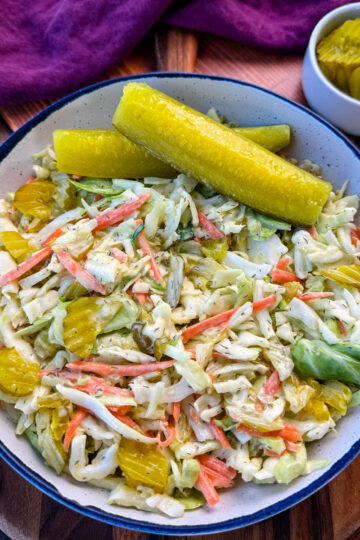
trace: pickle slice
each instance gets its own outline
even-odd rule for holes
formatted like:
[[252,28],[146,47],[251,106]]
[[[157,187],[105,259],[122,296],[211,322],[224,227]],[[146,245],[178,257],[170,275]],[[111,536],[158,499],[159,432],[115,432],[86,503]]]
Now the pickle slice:
[[117,129],[136,143],[178,170],[191,176],[199,181],[209,185],[216,190],[261,212],[300,226],[310,226],[314,224],[331,190],[331,184],[322,180],[299,168],[208,117],[167,96],[143,83],[129,83],[124,89],[123,96],[114,115],[113,124]]
[[113,130],[89,129],[59,129],[54,131],[53,136],[54,146],[58,167],[62,172],[84,176],[106,178],[126,178],[161,177],[175,177],[176,173],[173,169],[137,146],[117,131]]
[[350,95],[354,98],[360,100],[360,66],[352,71],[352,73],[349,79],[349,87]]
[[353,264],[349,265],[345,265],[335,268],[323,269],[318,272],[321,275],[334,280],[360,288],[360,265]]
[[26,395],[33,391],[39,380],[39,365],[34,362],[26,362],[18,353],[15,348],[6,348],[1,350],[0,351],[0,387],[6,392],[18,397]]
[[50,218],[51,214],[51,210],[50,203],[53,202],[53,195],[56,190],[56,186],[47,180],[38,179],[28,184],[24,184],[15,192],[14,203],[15,208],[24,214],[42,220],[46,220]]
[[22,237],[17,231],[5,231],[0,233],[1,240],[2,240],[6,249],[13,258],[18,262],[22,262],[24,259],[24,257],[33,251],[27,240]]
[[127,483],[132,487],[143,486],[148,486],[159,492],[164,492],[166,488],[168,475],[168,467],[166,459],[159,450],[152,445],[148,445],[131,440],[122,438],[118,453],[118,460],[120,467],[125,475]]
[[97,336],[105,328],[107,324],[114,316],[121,306],[121,302],[116,302],[109,300],[109,297],[105,298],[93,296],[91,297],[81,297],[71,302],[67,309],[67,314],[63,321],[63,339],[65,347],[70,351],[83,358],[87,357],[91,352]]
[[356,69],[360,67],[360,18],[352,20],[348,20],[340,26],[331,32],[321,40],[317,46],[317,52],[319,64],[325,75],[337,86],[342,90],[349,93],[353,91],[355,82],[350,85],[352,74]]

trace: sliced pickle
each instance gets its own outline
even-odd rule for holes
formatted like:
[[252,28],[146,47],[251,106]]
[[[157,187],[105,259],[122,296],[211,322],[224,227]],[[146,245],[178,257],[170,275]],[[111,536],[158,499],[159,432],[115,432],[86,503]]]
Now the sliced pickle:
[[158,492],[164,492],[166,488],[168,475],[168,467],[167,460],[157,448],[152,445],[148,445],[131,440],[122,438],[118,453],[118,460],[120,467],[125,475],[127,483],[132,487],[143,486],[147,486],[152,488]]
[[56,190],[56,186],[47,180],[38,179],[28,184],[24,184],[15,192],[14,203],[15,208],[24,214],[42,220],[46,220],[50,218],[51,214],[51,204],[53,201],[53,195]]
[[18,262],[22,262],[33,250],[29,244],[29,242],[25,239],[16,231],[5,231],[0,233],[1,240],[2,240],[6,249],[13,258]]
[[360,18],[352,20],[348,20],[340,26],[321,39],[317,46],[317,52],[319,64],[327,78],[342,90],[359,99],[360,89],[360,74],[353,75],[356,70],[360,67]]
[[18,353],[15,348],[6,348],[1,350],[0,351],[0,387],[3,391],[19,397],[26,395],[32,392],[39,381],[39,365],[34,362],[26,362]]

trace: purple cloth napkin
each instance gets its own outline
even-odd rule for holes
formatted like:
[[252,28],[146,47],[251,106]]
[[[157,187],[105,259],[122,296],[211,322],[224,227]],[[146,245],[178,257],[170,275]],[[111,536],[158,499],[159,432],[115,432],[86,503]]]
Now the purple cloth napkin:
[[54,98],[97,80],[128,55],[138,42],[161,17],[168,23],[202,31],[206,31],[256,46],[289,50],[300,50],[304,48],[311,31],[319,18],[334,7],[348,3],[340,0],[287,0],[283,2],[271,0],[194,0],[173,2],[168,0],[33,0],[25,5],[23,0],[1,0],[2,15],[0,22],[0,106],[41,98]]

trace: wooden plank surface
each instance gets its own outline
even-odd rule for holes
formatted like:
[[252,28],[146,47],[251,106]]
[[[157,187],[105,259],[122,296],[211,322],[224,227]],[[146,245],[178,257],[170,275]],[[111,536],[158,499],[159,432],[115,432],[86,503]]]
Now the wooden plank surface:
[[[157,70],[180,70],[214,74],[237,78],[266,87],[294,100],[305,103],[301,85],[302,55],[283,54],[257,50],[228,40],[204,34],[200,36],[174,29],[168,34],[158,27],[155,40],[153,34],[147,37],[128,59],[115,68],[108,76],[112,77]],[[197,538],[212,540],[355,540],[360,539],[360,456],[328,485],[312,496],[291,509],[258,524],[224,534],[201,536]],[[5,463],[0,463],[0,528],[14,540],[99,540],[161,540],[167,538],[129,531],[104,524],[82,516],[60,505],[39,492],[9,468]],[[38,101],[0,109],[0,142],[13,130],[17,129],[27,120],[46,106],[50,102]]]

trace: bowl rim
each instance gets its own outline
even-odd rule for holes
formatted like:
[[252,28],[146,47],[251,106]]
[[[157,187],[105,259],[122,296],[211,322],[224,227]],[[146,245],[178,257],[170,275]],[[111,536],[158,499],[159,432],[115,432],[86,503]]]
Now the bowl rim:
[[[63,505],[83,515],[111,525],[146,533],[174,535],[193,535],[219,533],[247,526],[269,518],[293,506],[311,495],[330,481],[346,467],[360,452],[360,437],[349,450],[317,479],[304,488],[276,503],[250,515],[237,517],[209,525],[185,526],[156,524],[146,521],[119,516],[92,506],[83,506],[76,502],[65,497],[49,482],[22,462],[20,458],[16,456],[0,440],[0,457],[19,474],[42,492]],[[173,72],[152,72],[148,73],[124,76],[95,83],[71,93],[53,103],[38,113],[5,140],[0,147],[0,164],[22,139],[34,128],[54,112],[78,98],[104,87],[122,82],[153,78],[181,78],[223,81],[254,89],[277,98],[313,117],[329,129],[348,146],[355,156],[360,162],[360,151],[346,136],[324,119],[304,106],[293,101],[272,91],[247,82],[232,78],[208,74]]]
[[354,2],[354,3],[343,5],[332,10],[320,19],[312,31],[308,44],[308,48],[310,60],[316,75],[324,85],[338,97],[353,106],[360,107],[360,100],[354,98],[341,90],[326,77],[319,66],[316,51],[316,47],[319,41],[319,33],[323,30],[324,26],[339,15],[348,12],[359,11],[359,18],[360,16],[360,2]]

